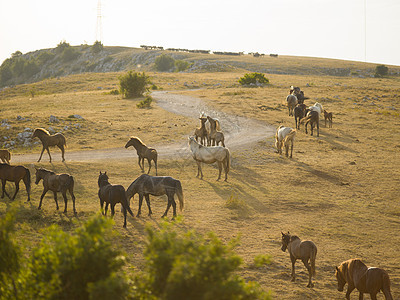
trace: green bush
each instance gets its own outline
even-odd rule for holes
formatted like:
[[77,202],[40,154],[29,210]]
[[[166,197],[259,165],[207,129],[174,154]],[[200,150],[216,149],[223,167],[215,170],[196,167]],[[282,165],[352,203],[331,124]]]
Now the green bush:
[[80,55],[80,52],[72,47],[66,47],[61,54],[61,58],[64,62],[68,62],[76,58]]
[[55,54],[52,53],[48,51],[46,51],[41,53],[40,53],[38,57],[37,58],[40,64],[43,64],[49,61],[55,57]]
[[95,41],[95,42],[91,48],[91,52],[96,53],[98,53],[102,51],[103,49],[103,44],[99,41]]
[[378,65],[377,67],[376,65],[375,73],[375,77],[380,77],[388,75],[388,71],[389,71],[388,67],[387,67],[384,65]]
[[269,84],[269,80],[263,75],[265,74],[254,72],[256,73],[248,73],[239,79],[239,83],[242,85],[262,85]]
[[149,95],[147,95],[146,98],[138,103],[137,104],[136,106],[139,108],[150,108],[151,106],[151,104],[153,100],[151,96]]
[[179,231],[176,225],[163,222],[160,230],[147,227],[148,242],[144,253],[146,261],[146,267],[145,274],[139,275],[136,281],[141,283],[141,287],[138,283],[135,297],[140,298],[147,293],[152,295],[154,299],[270,299],[268,294],[262,291],[258,284],[253,282],[246,283],[242,278],[234,273],[238,268],[242,261],[240,257],[233,253],[233,249],[237,243],[236,239],[227,245],[223,244],[212,232],[206,236],[202,236],[193,231],[183,232]]
[[57,47],[55,49],[56,53],[58,54],[62,53],[65,49],[70,47],[70,44],[65,41],[61,41],[58,45],[57,43]]
[[171,71],[174,67],[175,60],[170,56],[165,54],[162,54],[155,59],[155,66],[156,70],[163,72],[166,71]]
[[132,98],[139,97],[143,96],[144,92],[148,91],[148,85],[151,84],[148,76],[144,72],[140,73],[129,71],[127,74],[119,76],[120,93],[126,98]]
[[189,68],[190,64],[189,62],[181,60],[176,60],[175,63],[176,71],[179,72],[184,71]]

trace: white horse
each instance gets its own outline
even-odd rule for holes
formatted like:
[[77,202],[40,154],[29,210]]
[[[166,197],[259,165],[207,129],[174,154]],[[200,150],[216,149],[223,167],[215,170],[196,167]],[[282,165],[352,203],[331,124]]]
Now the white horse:
[[203,163],[210,164],[216,162],[218,163],[219,172],[218,181],[221,177],[222,167],[224,168],[225,176],[225,181],[227,181],[227,175],[229,171],[230,165],[230,153],[228,149],[224,147],[220,146],[207,147],[199,144],[193,137],[189,137],[189,144],[192,155],[198,166],[198,172],[196,177],[200,176],[202,180],[203,176],[201,165]]
[[296,130],[289,127],[286,127],[282,125],[278,127],[275,137],[275,145],[279,154],[282,154],[282,149],[285,148],[285,153],[286,157],[288,157],[288,153],[289,147],[290,145],[291,149],[290,158],[292,158],[294,139],[297,131]]
[[319,115],[319,118],[321,118],[321,115],[323,112],[324,111],[322,105],[318,102],[317,101],[314,105],[309,107],[308,109],[312,111],[317,111]]
[[289,113],[289,116],[293,116],[293,111],[298,102],[298,101],[297,97],[293,94],[291,94],[287,96],[286,100]]

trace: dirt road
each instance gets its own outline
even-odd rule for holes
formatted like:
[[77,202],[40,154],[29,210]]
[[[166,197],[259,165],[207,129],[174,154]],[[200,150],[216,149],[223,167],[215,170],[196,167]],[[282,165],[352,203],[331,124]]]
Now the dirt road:
[[[170,112],[195,119],[194,124],[199,124],[198,119],[201,112],[211,116],[220,120],[222,129],[225,135],[225,143],[228,148],[233,150],[251,146],[253,143],[271,136],[275,133],[275,127],[258,121],[225,113],[211,109],[199,98],[175,94],[167,91],[158,91],[151,93],[158,106]],[[89,161],[107,159],[116,159],[136,157],[136,153],[132,152],[132,148],[128,150],[122,147],[106,149],[65,152],[66,161]],[[158,152],[160,157],[166,157],[173,158],[190,156],[190,152],[186,139],[179,143],[154,145]],[[12,163],[35,162],[39,158],[39,153],[32,153],[34,154],[13,155]],[[59,151],[51,151],[53,160],[58,161],[62,158]],[[44,152],[42,160],[47,161],[48,155]],[[188,136],[193,134],[195,127],[194,125],[192,132],[188,132]]]

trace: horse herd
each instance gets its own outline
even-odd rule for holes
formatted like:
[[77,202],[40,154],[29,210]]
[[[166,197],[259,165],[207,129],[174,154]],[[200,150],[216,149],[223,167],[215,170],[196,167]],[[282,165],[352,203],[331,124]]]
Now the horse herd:
[[[146,146],[138,137],[131,137],[126,144],[125,148],[132,146],[137,151],[139,168],[144,172],[144,159],[148,161],[149,166],[147,174],[142,174],[132,182],[126,190],[122,185],[112,185],[106,172],[100,172],[98,178],[98,195],[102,213],[106,216],[109,205],[113,217],[115,213],[115,204],[121,203],[125,228],[127,212],[133,217],[133,213],[130,207],[130,199],[136,194],[140,195],[137,216],[140,217],[142,202],[145,197],[150,217],[152,213],[149,195],[161,196],[166,195],[168,199],[167,207],[162,217],[166,217],[171,205],[173,209],[173,218],[176,217],[176,203],[174,197],[175,193],[179,200],[179,207],[182,212],[184,205],[184,199],[180,180],[167,176],[157,176],[157,150]],[[225,140],[219,120],[201,113],[200,118],[200,127],[195,129],[194,137],[189,137],[188,141],[192,156],[198,166],[197,177],[203,178],[202,163],[210,164],[217,162],[219,170],[218,181],[224,168],[226,182],[230,166],[230,151],[225,146]],[[332,127],[332,113],[326,112],[318,102],[307,108],[304,102],[304,94],[298,87],[291,87],[290,93],[286,98],[289,115],[295,118],[295,129],[281,125],[277,129],[275,137],[275,144],[278,153],[282,154],[283,147],[286,155],[292,157],[294,139],[301,124],[305,124],[305,133],[310,122],[311,136],[316,125],[318,137],[320,116],[324,113],[325,121],[329,120],[329,127]],[[348,284],[346,299],[350,299],[350,294],[356,287],[360,294],[359,299],[363,299],[363,293],[369,293],[372,299],[376,299],[376,294],[381,290],[384,294],[386,299],[393,299],[390,292],[390,281],[387,272],[379,268],[369,268],[358,259],[353,259],[344,262],[337,268],[335,274],[338,284],[338,290],[343,291],[344,284]],[[317,252],[317,246],[311,241],[302,241],[297,236],[282,232],[282,252],[288,250],[292,266],[291,279],[295,281],[295,261],[300,258],[308,271],[309,278],[307,287],[313,287],[312,278],[315,274],[315,263]],[[19,189],[19,182],[23,179],[30,202],[31,181],[29,169],[22,166],[10,166],[11,153],[3,148],[0,152],[0,178],[2,182],[2,198],[6,195],[13,201]],[[57,174],[53,171],[35,167],[36,173],[36,184],[43,180],[43,191],[40,198],[38,209],[41,209],[43,197],[49,190],[53,192],[55,203],[58,211],[57,193],[61,192],[65,204],[63,213],[67,212],[67,191],[72,198],[74,215],[76,214],[74,188],[74,177],[69,174]],[[66,138],[61,132],[51,136],[48,131],[42,128],[35,128],[32,137],[38,137],[42,143],[43,147],[38,162],[41,160],[44,150],[47,150],[51,163],[50,146],[57,146],[62,151],[62,161],[64,161]],[[12,198],[5,190],[6,181],[14,181],[16,188]],[[152,165],[154,161],[156,176],[149,176]]]

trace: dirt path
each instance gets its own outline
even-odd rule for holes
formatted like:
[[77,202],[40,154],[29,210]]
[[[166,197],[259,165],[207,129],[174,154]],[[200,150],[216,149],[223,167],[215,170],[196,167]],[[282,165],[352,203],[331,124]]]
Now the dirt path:
[[[158,91],[151,94],[156,101],[158,106],[170,112],[195,119],[194,124],[199,124],[198,119],[200,113],[204,111],[208,115],[212,116],[220,120],[222,129],[225,135],[225,144],[231,150],[245,148],[258,141],[272,136],[275,132],[275,127],[255,120],[228,114],[218,111],[210,109],[200,98],[175,94],[167,91]],[[66,161],[89,161],[107,159],[116,159],[136,157],[136,153],[129,151],[122,147],[106,149],[65,152]],[[186,139],[180,143],[154,145],[158,152],[160,157],[167,157],[171,158],[184,157],[188,157],[190,154]],[[31,162],[36,162],[40,153],[34,153],[32,154],[14,155],[12,159],[12,163]],[[53,160],[58,161],[62,158],[59,151],[51,151]],[[42,160],[48,161],[48,154],[44,152]],[[196,126],[193,126],[193,132],[188,132],[188,135],[192,135]]]

